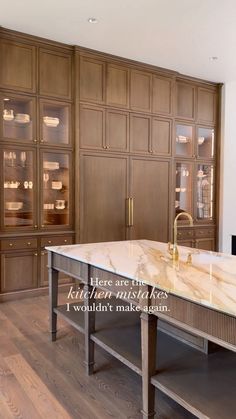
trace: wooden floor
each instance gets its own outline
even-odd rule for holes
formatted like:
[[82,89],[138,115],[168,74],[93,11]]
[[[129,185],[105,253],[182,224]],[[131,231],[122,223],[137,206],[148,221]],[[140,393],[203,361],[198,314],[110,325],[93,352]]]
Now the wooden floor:
[[[82,419],[105,419],[118,418],[141,419],[141,381],[140,377],[111,356],[104,352],[100,348],[96,348],[96,371],[93,376],[87,377],[84,372],[84,349],[83,336],[60,319],[58,337],[57,341],[53,343],[49,341],[48,324],[48,298],[43,296],[33,298],[2,303],[0,305],[0,418],[36,419],[40,418],[61,419],[75,418]],[[191,419],[195,418],[166,397],[158,393],[156,407],[158,413],[157,418],[164,419]],[[65,301],[65,295],[60,295],[61,303]]]

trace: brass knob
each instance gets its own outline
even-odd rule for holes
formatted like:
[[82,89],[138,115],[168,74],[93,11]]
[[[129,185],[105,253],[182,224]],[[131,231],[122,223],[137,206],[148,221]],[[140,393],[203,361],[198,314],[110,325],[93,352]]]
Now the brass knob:
[[37,224],[35,225],[34,226],[35,229],[39,227],[38,226]]
[[38,256],[38,253],[34,253],[34,256]]
[[27,245],[30,246],[31,244],[31,242],[28,242]]
[[46,226],[43,224],[40,226],[43,228]]
[[34,139],[33,142],[36,143],[37,143],[37,139]]
[[9,243],[9,246],[12,247],[13,245],[13,243]]
[[41,255],[44,256],[46,254],[43,252],[41,252]]
[[53,242],[50,240],[48,240],[48,244],[51,244]]
[[103,145],[103,148],[106,149],[106,145]]
[[106,149],[109,149],[110,148],[108,144],[106,147]]
[[66,240],[65,238],[64,243],[67,243],[67,239]]
[[153,154],[153,150],[151,148],[150,153]]

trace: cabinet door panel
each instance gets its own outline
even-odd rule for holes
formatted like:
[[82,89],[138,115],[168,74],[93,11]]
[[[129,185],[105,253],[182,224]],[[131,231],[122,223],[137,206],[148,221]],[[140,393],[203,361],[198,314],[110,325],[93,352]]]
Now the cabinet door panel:
[[0,85],[5,88],[13,89],[19,91],[29,92],[31,93],[35,92],[36,88],[36,48],[32,46],[25,44],[18,43],[6,40],[0,40],[0,60],[1,64],[0,69]]
[[144,112],[151,111],[151,75],[140,71],[132,70],[131,73],[131,82],[130,99],[130,103],[131,109],[139,110]]
[[71,99],[71,56],[68,54],[64,54],[60,52],[48,50],[41,49],[39,57],[39,90],[41,95],[57,97],[64,99]]
[[195,87],[187,83],[177,82],[176,87],[177,102],[176,105],[176,113],[178,117],[180,117],[188,119],[194,119],[195,113]]
[[153,76],[152,97],[152,112],[155,113],[169,115],[172,113],[172,80],[168,78],[162,77]]
[[202,123],[214,124],[216,117],[216,96],[215,92],[207,89],[202,88],[198,88],[198,121]]
[[106,146],[110,149],[116,151],[128,151],[129,141],[128,142],[129,134],[129,114],[125,112],[111,111],[107,111],[106,116]]
[[86,106],[81,106],[80,111],[80,147],[82,148],[97,149],[101,149],[105,148],[105,110],[101,108],[98,108]]
[[196,248],[198,249],[211,251],[215,251],[215,239],[213,238],[206,238],[204,239],[200,239],[196,240]]
[[100,103],[104,103],[105,99],[105,63],[101,61],[90,58],[85,57],[81,57],[80,66],[80,99],[82,100]]
[[1,292],[9,292],[13,291],[18,290],[28,289],[37,287],[37,253],[29,252],[24,252],[18,253],[10,252],[12,253],[1,254]]
[[83,155],[81,159],[81,238],[80,242],[95,242],[119,240],[124,240],[126,237],[125,212],[125,203],[127,195],[127,159],[120,157],[87,155]]
[[114,106],[118,106],[128,108],[129,92],[129,71],[126,67],[118,66],[112,64],[108,64],[107,73],[107,104]]
[[131,114],[130,119],[130,145],[131,151],[139,153],[146,153],[150,152],[150,137],[151,131],[150,126],[151,120],[149,116],[145,116],[136,114]]
[[131,195],[133,199],[134,211],[133,217],[134,225],[131,229],[131,235],[132,239],[147,239],[168,242],[168,229],[169,217],[168,213],[169,209],[169,163],[155,160],[139,159],[131,159]]
[[170,120],[166,120],[157,118],[153,118],[152,121],[152,143],[151,147],[154,154],[158,154],[169,155],[171,150],[171,129],[172,125]]

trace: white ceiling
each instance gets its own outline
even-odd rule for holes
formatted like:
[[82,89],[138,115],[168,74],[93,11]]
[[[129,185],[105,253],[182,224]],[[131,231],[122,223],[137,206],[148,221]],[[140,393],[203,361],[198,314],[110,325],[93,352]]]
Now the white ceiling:
[[[175,70],[185,74],[219,82],[236,80],[236,0],[42,0],[38,1],[26,0],[0,0],[0,25],[8,28],[74,45],[79,45]],[[89,24],[86,20],[90,17],[95,17],[99,20],[99,24]],[[208,57],[217,56],[219,60],[212,62]]]

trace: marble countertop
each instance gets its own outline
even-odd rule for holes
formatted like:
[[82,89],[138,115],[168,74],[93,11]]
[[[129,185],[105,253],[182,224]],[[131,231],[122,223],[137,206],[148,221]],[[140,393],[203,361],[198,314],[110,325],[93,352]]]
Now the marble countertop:
[[[136,280],[155,287],[174,295],[179,296],[210,308],[221,311],[231,315],[236,316],[236,256],[178,246],[180,258],[178,263],[174,264],[168,252],[166,243],[144,240],[135,240],[131,241],[109,242],[46,247],[47,251],[48,250],[105,270],[123,276],[132,280]],[[192,265],[187,265],[186,261],[189,251],[192,255]]]

